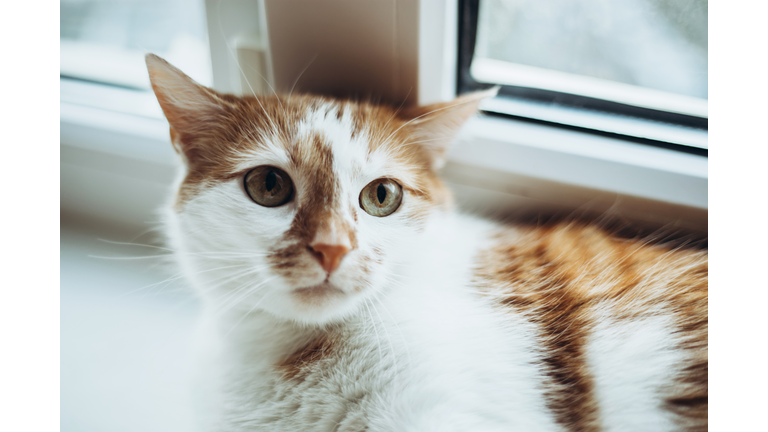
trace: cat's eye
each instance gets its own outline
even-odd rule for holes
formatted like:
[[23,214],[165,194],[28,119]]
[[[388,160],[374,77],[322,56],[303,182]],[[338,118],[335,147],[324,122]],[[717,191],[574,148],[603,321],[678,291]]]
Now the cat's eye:
[[401,186],[395,181],[390,179],[382,178],[369,183],[362,191],[360,195],[360,207],[372,216],[381,217],[387,216],[395,212],[399,207],[402,201],[403,192]]
[[290,201],[294,195],[293,185],[291,179],[283,170],[270,166],[261,166],[253,169],[247,173],[244,179],[245,190],[252,200],[258,204],[267,207],[276,207],[284,204]]

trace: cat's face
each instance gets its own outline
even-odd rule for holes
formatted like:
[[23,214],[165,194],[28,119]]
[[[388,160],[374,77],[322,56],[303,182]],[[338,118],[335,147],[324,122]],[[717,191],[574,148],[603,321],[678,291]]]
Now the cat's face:
[[322,323],[343,318],[374,298],[387,283],[397,283],[432,215],[447,206],[450,197],[434,171],[442,163],[445,147],[463,121],[474,112],[482,96],[474,95],[462,101],[402,112],[389,108],[308,96],[241,98],[219,94],[198,85],[156,56],[146,57],[154,89],[170,123],[173,143],[188,167],[169,217],[170,232],[185,272],[210,304],[220,309],[263,310],[280,317],[307,323]]

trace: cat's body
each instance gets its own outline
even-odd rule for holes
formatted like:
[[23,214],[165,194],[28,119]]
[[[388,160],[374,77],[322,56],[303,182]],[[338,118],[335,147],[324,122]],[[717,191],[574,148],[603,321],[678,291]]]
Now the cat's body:
[[707,252],[620,239],[591,224],[579,222],[508,226],[454,212],[447,192],[435,173],[452,133],[475,111],[479,96],[402,114],[390,108],[310,97],[234,98],[200,87],[160,59],[149,56],[148,63],[155,91],[171,124],[173,141],[188,166],[167,216],[168,236],[182,270],[204,301],[204,316],[201,337],[201,369],[207,377],[201,411],[206,413],[205,430],[338,431],[679,430],[707,429]]
[[[265,313],[253,313],[236,326],[237,314],[226,320],[209,320],[218,330],[217,340],[224,341],[222,365],[233,362],[225,394],[231,399],[225,417],[240,425],[265,430],[333,430],[338,423],[340,430],[458,430],[508,430],[509,425],[523,425],[522,430],[550,430],[541,385],[542,374],[535,365],[539,361],[529,324],[522,319],[495,314],[486,299],[468,290],[473,276],[469,263],[488,226],[475,222],[476,227],[463,221],[447,221],[441,228],[462,228],[447,238],[439,227],[423,242],[436,252],[427,257],[414,248],[413,269],[404,269],[392,283],[391,288],[366,303],[360,311],[343,322],[317,328],[277,320]],[[222,430],[237,430],[233,425]]]

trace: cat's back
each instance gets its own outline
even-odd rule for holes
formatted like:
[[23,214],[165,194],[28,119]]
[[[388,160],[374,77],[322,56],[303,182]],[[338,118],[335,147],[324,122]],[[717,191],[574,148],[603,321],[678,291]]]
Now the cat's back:
[[535,226],[516,226],[502,229],[492,238],[492,244],[477,255],[474,279],[477,289],[491,298],[496,308],[515,316],[524,316],[535,325],[547,376],[547,403],[560,424],[571,430],[707,430],[707,317],[708,263],[706,250],[684,245],[623,238],[593,224],[577,222],[561,222]]

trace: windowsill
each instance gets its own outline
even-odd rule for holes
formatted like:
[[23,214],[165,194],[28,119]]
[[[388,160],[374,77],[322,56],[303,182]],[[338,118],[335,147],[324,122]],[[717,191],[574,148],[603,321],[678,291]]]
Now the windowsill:
[[199,307],[191,292],[160,264],[161,258],[146,257],[158,253],[151,248],[110,243],[117,240],[145,244],[147,236],[135,240],[136,232],[116,233],[110,229],[94,228],[92,221],[82,222],[62,221],[60,240],[60,329],[61,431],[102,431],[115,429],[145,431],[193,430],[195,418],[189,394],[193,392],[194,351],[193,332]]
[[127,89],[105,85],[66,79],[61,79],[60,109],[61,129],[60,138],[62,146],[68,146],[169,166],[174,164],[175,156],[168,142],[168,124],[152,92]]
[[655,227],[679,227],[690,231],[707,232],[708,159],[704,157],[565,129],[498,117],[481,116],[469,121],[449,154],[448,163],[441,175],[457,189],[462,189],[464,207],[478,208],[485,213],[500,215],[532,212],[610,215]]
[[618,139],[597,136],[521,121],[486,116],[475,118],[469,122],[460,137],[460,142],[449,155],[452,162],[475,166],[480,169],[488,169],[584,187],[606,192],[689,206],[703,209],[707,209],[707,158],[629,142]]

